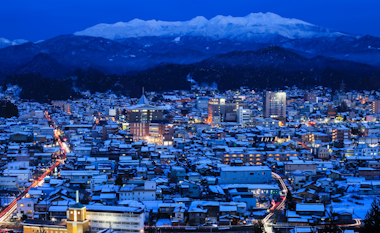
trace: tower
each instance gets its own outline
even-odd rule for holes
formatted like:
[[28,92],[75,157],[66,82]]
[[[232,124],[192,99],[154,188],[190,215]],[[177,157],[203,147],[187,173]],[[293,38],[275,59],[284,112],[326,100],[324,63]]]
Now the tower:
[[84,233],[89,232],[89,220],[86,219],[86,207],[80,203],[79,202],[69,207],[67,211],[67,233]]

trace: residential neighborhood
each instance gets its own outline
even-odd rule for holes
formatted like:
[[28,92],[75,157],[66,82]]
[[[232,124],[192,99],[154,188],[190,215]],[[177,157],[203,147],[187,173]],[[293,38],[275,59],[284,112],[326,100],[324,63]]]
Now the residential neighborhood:
[[[252,232],[259,223],[266,232],[314,232],[323,230],[326,225],[334,224],[345,232],[359,232],[371,204],[380,192],[380,158],[378,154],[380,135],[379,113],[373,107],[380,96],[379,92],[344,92],[344,85],[336,92],[322,86],[307,90],[287,88],[280,92],[257,92],[243,87],[238,90],[221,93],[216,89],[195,87],[190,91],[176,91],[162,94],[150,92],[145,93],[138,99],[99,93],[85,95],[82,99],[67,101],[54,101],[50,104],[23,101],[10,91],[2,93],[3,97],[18,107],[18,117],[1,118],[1,172],[0,181],[2,208],[1,219],[4,226],[13,223],[26,232],[39,232],[42,227],[53,232],[98,232],[112,229],[116,232],[134,232],[221,231]],[[337,217],[333,222],[329,217],[332,213]]]

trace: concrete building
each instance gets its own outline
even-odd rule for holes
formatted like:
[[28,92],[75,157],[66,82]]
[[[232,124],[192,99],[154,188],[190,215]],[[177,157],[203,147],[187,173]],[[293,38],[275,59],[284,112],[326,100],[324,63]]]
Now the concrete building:
[[145,220],[144,209],[139,207],[110,206],[109,206],[87,205],[86,217],[91,227],[91,232],[96,232],[107,229],[112,229],[116,231],[121,233],[128,232],[144,232],[144,222]]
[[265,118],[272,118],[282,120],[286,119],[286,93],[284,92],[274,92],[266,91],[263,97],[263,114]]
[[347,140],[351,140],[351,129],[346,127],[342,127],[338,128],[334,128],[332,131],[332,141],[337,141],[341,145],[343,145],[344,141]]
[[162,120],[163,118],[163,109],[150,105],[149,102],[145,96],[146,95],[142,95],[142,96],[138,102],[137,105],[132,106],[127,108],[127,118],[128,122],[133,123],[147,123],[151,122],[155,120]]
[[373,101],[372,102],[372,113],[374,114],[378,114],[380,109],[380,100],[375,100]]
[[207,109],[208,107],[209,99],[204,97],[199,97],[198,99],[197,97],[196,104],[197,109]]
[[306,93],[308,94],[304,94],[304,100],[309,102],[311,103],[315,103],[319,102],[317,100],[317,95],[313,93]]
[[147,201],[152,201],[156,200],[156,189],[157,191],[156,182],[154,181],[144,181],[144,186],[130,185],[126,185],[120,188],[119,193],[119,200],[121,201],[126,200]]
[[318,158],[324,159],[328,159],[330,157],[330,153],[328,148],[322,147],[320,147],[316,149],[316,153]]
[[240,166],[236,167],[222,167],[220,173],[220,178],[219,183],[222,184],[256,184],[265,183],[269,182],[272,178],[271,177],[271,170],[269,167],[265,166]]
[[212,98],[214,99],[209,99],[208,106],[208,123],[211,124],[217,124],[223,122],[236,122],[237,120],[237,112],[240,107],[244,108],[243,109],[247,108],[247,103],[243,103],[240,99],[236,99],[232,101],[228,101],[224,98]]
[[224,122],[225,107],[226,99],[224,98],[212,98],[214,99],[209,99],[208,104],[208,123],[215,124],[217,124],[221,122]]
[[17,189],[18,187],[18,177],[16,176],[0,176],[0,187],[10,189]]
[[251,119],[251,113],[250,109],[244,109],[243,107],[239,107],[237,111],[237,122],[241,124],[249,124]]

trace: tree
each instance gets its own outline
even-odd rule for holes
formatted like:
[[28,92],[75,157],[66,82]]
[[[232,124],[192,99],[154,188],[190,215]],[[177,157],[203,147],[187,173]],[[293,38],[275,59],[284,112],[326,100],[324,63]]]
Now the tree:
[[253,225],[253,233],[263,233],[264,231],[264,226],[262,222],[260,221],[259,221]]
[[378,198],[377,198],[372,202],[371,207],[371,208],[367,213],[364,220],[363,232],[368,232],[370,233],[377,232],[379,228],[380,230],[380,199]]
[[295,202],[290,191],[287,192],[286,203],[286,209],[293,211],[295,210],[296,203]]
[[118,175],[115,181],[115,184],[119,186],[122,186],[123,185],[123,181],[121,176],[119,175]]
[[9,101],[1,100],[0,103],[0,116],[2,117],[9,118],[14,117],[12,116],[18,117],[18,107]]

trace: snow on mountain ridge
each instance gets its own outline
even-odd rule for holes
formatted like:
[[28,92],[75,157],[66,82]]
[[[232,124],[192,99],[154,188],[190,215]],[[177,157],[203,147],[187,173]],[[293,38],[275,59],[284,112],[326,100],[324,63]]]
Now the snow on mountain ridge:
[[17,45],[25,43],[29,42],[28,41],[23,39],[16,39],[12,41],[8,39],[4,38],[0,38],[0,48],[2,48],[10,46]]
[[81,31],[75,33],[75,35],[80,35],[98,37],[102,37],[113,40],[125,38],[151,36],[175,37],[184,36],[198,36],[209,37],[213,39],[218,39],[227,38],[239,40],[256,39],[260,40],[266,37],[270,38],[276,35],[291,39],[300,38],[325,37],[332,37],[346,35],[339,32],[311,24],[297,19],[285,18],[273,13],[263,13],[252,13],[244,17],[236,17],[219,15],[209,20],[202,16],[198,16],[188,21],[175,21],[171,22],[167,21],[134,19],[128,22],[118,22],[114,24],[99,24]]

